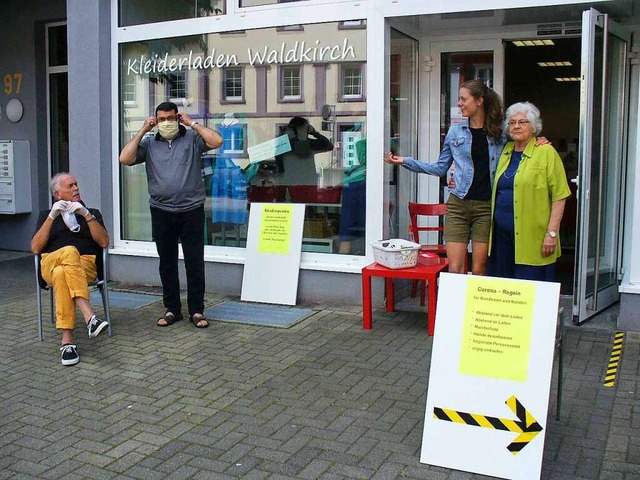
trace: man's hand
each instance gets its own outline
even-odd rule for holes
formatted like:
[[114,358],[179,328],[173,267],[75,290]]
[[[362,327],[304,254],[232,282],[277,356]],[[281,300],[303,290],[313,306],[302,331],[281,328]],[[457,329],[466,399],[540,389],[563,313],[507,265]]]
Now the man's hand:
[[88,214],[88,210],[81,203],[77,202],[70,202],[67,208],[68,211],[75,214],[80,215],[84,217]]
[[66,211],[70,202],[62,200],[60,200],[54,203],[48,216],[53,220],[59,216],[63,211]]
[[154,115],[150,115],[152,116],[147,117],[141,129],[144,133],[146,133],[152,130],[157,124],[158,123],[156,118]]
[[178,122],[186,126],[191,127],[193,122],[193,121],[188,114],[184,113],[179,113],[178,116]]

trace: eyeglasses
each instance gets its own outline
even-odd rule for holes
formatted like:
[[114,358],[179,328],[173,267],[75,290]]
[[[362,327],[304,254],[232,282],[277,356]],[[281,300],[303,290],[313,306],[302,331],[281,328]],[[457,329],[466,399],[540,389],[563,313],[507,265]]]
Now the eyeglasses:
[[177,117],[174,115],[170,115],[172,116],[164,117],[159,117],[157,118],[158,122],[159,123],[167,121],[172,122],[173,122],[177,120]]
[[531,122],[528,120],[511,120],[513,121],[509,121],[508,124],[509,127],[513,127],[517,125],[521,126],[529,124]]

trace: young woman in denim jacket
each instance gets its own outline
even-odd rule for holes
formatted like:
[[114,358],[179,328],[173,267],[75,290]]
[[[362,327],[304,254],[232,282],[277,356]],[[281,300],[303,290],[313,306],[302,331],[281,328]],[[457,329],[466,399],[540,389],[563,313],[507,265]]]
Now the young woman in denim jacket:
[[421,162],[410,157],[399,157],[389,152],[385,156],[385,161],[390,164],[397,164],[415,172],[441,176],[445,176],[451,165],[455,164],[454,176],[450,186],[450,195],[447,205],[444,236],[449,264],[449,271],[453,273],[464,273],[469,238],[472,242],[472,273],[478,275],[483,275],[486,270],[489,236],[491,224],[491,188],[498,161],[506,141],[502,128],[503,118],[503,110],[501,98],[480,80],[471,80],[462,84],[459,91],[458,106],[463,117],[468,118],[466,122],[455,124],[450,127],[445,139],[442,151],[437,162],[429,164]]

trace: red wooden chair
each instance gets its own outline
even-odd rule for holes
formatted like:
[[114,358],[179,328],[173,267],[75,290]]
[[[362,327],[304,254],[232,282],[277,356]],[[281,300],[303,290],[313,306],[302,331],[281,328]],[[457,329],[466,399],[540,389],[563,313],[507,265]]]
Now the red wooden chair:
[[[420,232],[437,232],[439,239],[444,229],[442,218],[446,214],[447,208],[445,203],[435,204],[426,204],[409,202],[410,225],[409,230],[413,237],[414,242],[422,245],[420,250],[435,253],[439,256],[446,257],[446,247],[443,243],[423,244],[420,241]],[[419,225],[418,216],[429,217],[438,217],[437,225],[425,226]],[[414,298],[417,292],[418,281],[414,279],[411,294]],[[424,305],[425,293],[426,285],[423,281],[421,295],[421,305]]]

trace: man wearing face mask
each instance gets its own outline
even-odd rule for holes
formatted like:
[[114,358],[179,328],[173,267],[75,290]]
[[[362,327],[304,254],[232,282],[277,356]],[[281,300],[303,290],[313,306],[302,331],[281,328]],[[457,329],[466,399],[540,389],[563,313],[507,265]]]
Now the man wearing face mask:
[[[208,322],[203,315],[205,283],[204,270],[204,212],[205,190],[201,175],[201,155],[206,151],[217,148],[222,144],[222,138],[217,132],[193,120],[185,113],[179,113],[176,105],[171,102],[163,102],[156,107],[155,115],[147,118],[139,131],[124,147],[118,160],[124,165],[146,164],[152,224],[152,232],[159,256],[159,271],[163,289],[164,314],[155,323],[162,328],[183,319],[178,272],[178,243],[182,243],[187,280],[187,302],[190,321],[198,328],[207,328]],[[154,135],[145,135],[157,126],[158,132]]]

